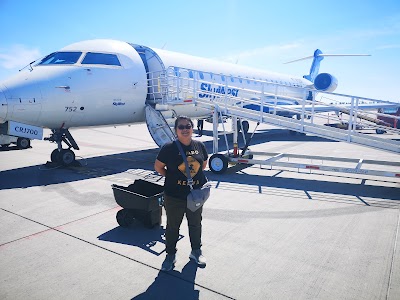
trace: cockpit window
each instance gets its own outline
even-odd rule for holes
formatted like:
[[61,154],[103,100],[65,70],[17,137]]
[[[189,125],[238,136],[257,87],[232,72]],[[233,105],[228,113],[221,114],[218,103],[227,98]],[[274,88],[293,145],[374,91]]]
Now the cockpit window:
[[42,59],[38,65],[45,65],[64,64],[75,64],[81,56],[82,52],[56,52],[49,55]]
[[81,64],[91,64],[106,65],[121,66],[120,62],[117,56],[118,55],[113,54],[97,53],[88,52],[82,61]]

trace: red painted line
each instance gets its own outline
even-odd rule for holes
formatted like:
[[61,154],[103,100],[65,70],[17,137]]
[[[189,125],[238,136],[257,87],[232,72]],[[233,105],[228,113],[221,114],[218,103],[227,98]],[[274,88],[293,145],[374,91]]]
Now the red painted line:
[[248,163],[248,160],[238,159],[238,162],[241,163]]
[[309,165],[305,167],[307,168],[305,169],[314,169],[319,170],[319,167],[317,166]]
[[395,177],[400,177],[400,174],[395,174]]
[[65,233],[60,229],[67,225],[79,222],[94,216],[113,210],[120,210],[121,208],[118,204],[117,206],[87,216],[65,223],[55,227],[51,227],[47,225],[34,220],[4,209],[2,209],[2,210],[27,220],[45,227],[47,227],[47,229],[19,238],[2,244],[0,244],[0,249],[5,246],[20,240],[29,240],[44,233],[48,232],[52,230],[58,231],[62,233]]
[[187,99],[182,102],[192,102],[194,100],[188,99]]

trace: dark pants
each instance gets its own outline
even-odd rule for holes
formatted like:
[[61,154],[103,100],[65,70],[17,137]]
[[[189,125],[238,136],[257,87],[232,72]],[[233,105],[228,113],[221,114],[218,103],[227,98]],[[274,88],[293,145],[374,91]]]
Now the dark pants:
[[176,247],[179,237],[179,229],[183,219],[184,214],[186,214],[189,230],[189,234],[191,245],[192,250],[197,250],[201,248],[201,235],[202,227],[201,223],[202,217],[202,207],[194,212],[190,211],[187,207],[186,201],[182,199],[177,198],[164,195],[164,201],[167,216],[166,239],[166,252],[169,254],[175,254],[177,250]]

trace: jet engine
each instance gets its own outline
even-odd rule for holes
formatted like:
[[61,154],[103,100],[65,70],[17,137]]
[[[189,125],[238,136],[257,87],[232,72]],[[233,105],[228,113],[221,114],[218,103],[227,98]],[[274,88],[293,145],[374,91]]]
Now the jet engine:
[[332,75],[328,73],[321,73],[317,75],[314,81],[314,86],[317,90],[322,91],[328,92],[332,92],[337,88],[338,82],[336,78]]

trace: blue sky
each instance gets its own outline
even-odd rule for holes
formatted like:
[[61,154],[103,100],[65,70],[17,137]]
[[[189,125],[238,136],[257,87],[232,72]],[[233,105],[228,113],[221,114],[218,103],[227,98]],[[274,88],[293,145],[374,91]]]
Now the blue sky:
[[0,0],[0,81],[15,73],[28,63],[72,43],[88,39],[111,38],[188,54],[231,62],[276,72],[301,76],[309,72],[311,60],[288,64],[284,62],[311,55],[317,47],[325,53],[338,54],[371,54],[371,57],[327,57],[322,62],[320,72],[328,72],[338,78],[339,86],[335,92],[400,102],[400,0],[297,1],[231,0],[198,1],[178,0],[129,1],[125,0],[103,1],[81,1],[77,0],[61,1],[35,0]]

